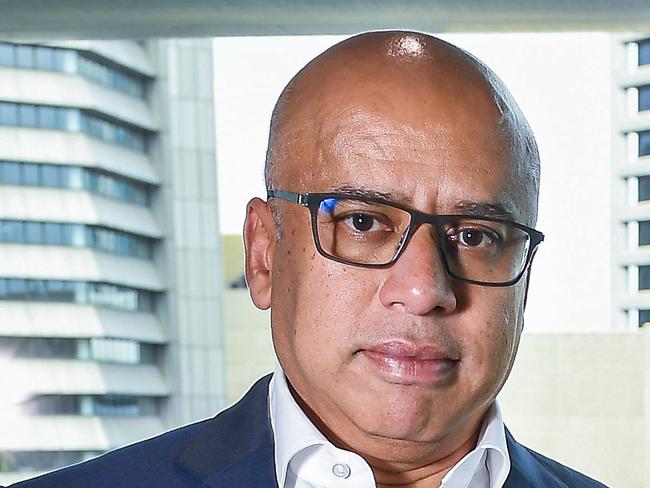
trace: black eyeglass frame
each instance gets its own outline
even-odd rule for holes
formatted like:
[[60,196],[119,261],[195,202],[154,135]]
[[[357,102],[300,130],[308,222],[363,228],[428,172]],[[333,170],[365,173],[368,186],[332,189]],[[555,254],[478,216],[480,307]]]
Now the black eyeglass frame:
[[[462,214],[440,215],[428,214],[385,199],[341,193],[294,193],[271,189],[267,193],[267,198],[276,198],[295,203],[309,209],[311,218],[312,235],[318,252],[323,256],[334,261],[348,265],[367,268],[387,268],[393,265],[399,258],[416,231],[421,225],[426,223],[434,225],[437,231],[438,239],[438,249],[444,268],[448,275],[460,281],[483,286],[504,287],[513,285],[519,281],[530,265],[535,250],[544,239],[544,234],[537,230],[511,220],[488,216]],[[339,258],[325,251],[321,246],[317,224],[319,207],[323,200],[328,198],[341,199],[353,199],[369,203],[377,203],[390,206],[406,212],[410,215],[410,223],[401,238],[400,243],[394,255],[389,262],[380,264],[370,264],[358,263]],[[464,278],[453,272],[450,268],[443,240],[445,231],[444,224],[448,219],[462,219],[481,220],[512,225],[528,234],[530,238],[530,243],[524,265],[520,273],[510,280],[503,282],[488,282]]]

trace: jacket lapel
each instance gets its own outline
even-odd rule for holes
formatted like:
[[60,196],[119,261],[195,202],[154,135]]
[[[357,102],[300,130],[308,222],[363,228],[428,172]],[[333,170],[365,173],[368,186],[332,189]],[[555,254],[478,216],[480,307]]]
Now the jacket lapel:
[[535,488],[539,487],[550,488],[567,488],[566,484],[560,481],[547,470],[531,453],[528,449],[516,441],[507,428],[506,431],[506,440],[511,463],[511,470],[503,488]]
[[237,403],[207,422],[201,430],[178,456],[176,465],[205,486],[224,488],[241,488],[246,487],[277,488],[274,461],[274,447],[268,407],[268,386],[271,375],[267,375],[256,382],[246,395]]

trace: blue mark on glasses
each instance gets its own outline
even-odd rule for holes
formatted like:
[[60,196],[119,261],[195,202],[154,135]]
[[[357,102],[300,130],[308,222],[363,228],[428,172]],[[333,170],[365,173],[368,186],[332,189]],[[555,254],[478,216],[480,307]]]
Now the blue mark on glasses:
[[337,203],[338,199],[334,198],[327,198],[322,200],[321,204],[321,208],[325,210],[330,213],[333,212],[334,209]]

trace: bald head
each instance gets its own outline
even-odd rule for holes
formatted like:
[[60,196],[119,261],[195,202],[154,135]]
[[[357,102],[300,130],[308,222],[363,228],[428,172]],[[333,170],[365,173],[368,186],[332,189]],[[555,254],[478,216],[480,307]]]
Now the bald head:
[[[493,161],[495,171],[508,165],[513,182],[511,189],[522,208],[522,218],[531,225],[536,221],[539,180],[539,157],[535,139],[525,118],[504,84],[488,67],[468,53],[440,39],[421,33],[397,31],[364,33],[348,39],[332,47],[307,64],[287,85],[278,100],[272,118],[265,174],[267,188],[292,186],[291,191],[321,191],[325,189],[310,187],[315,171],[321,175],[328,170],[328,151],[354,146],[340,127],[340,120],[365,128],[370,141],[374,131],[384,131],[388,125],[406,127],[415,134],[436,133],[441,141],[453,141],[458,147],[469,141],[476,145],[498,137],[503,150],[501,159]],[[441,144],[439,148],[441,160],[449,153],[448,145]],[[382,158],[385,150],[378,147],[376,157]],[[354,135],[358,139],[363,130],[356,130]]]

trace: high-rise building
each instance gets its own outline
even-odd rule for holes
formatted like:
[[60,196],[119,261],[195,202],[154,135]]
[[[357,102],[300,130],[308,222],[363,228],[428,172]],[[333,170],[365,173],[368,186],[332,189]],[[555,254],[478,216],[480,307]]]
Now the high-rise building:
[[211,40],[167,40],[159,41],[20,43],[0,42],[0,399],[0,484],[70,464],[178,425],[215,414],[225,403],[222,326],[222,271],[217,206]]
[[612,45],[613,81],[612,108],[613,113],[612,158],[612,204],[614,208],[612,228],[613,270],[613,287],[614,325],[636,328],[650,321],[650,74],[650,37],[646,34],[631,36],[614,36]]

